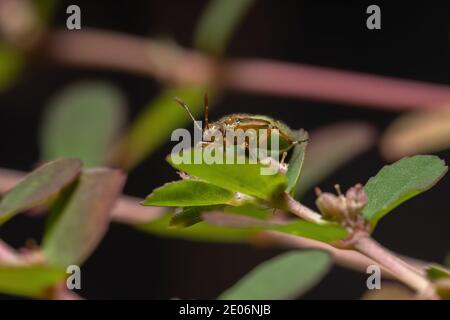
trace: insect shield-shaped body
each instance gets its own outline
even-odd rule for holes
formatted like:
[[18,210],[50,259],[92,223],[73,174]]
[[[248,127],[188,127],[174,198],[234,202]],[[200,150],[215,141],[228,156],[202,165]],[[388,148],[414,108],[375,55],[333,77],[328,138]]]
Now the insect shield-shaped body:
[[281,166],[285,167],[284,160],[289,150],[298,143],[304,142],[307,140],[296,140],[290,128],[282,122],[266,116],[261,115],[239,114],[233,114],[223,117],[217,121],[209,123],[208,114],[208,100],[205,95],[205,114],[204,127],[200,128],[189,110],[188,106],[178,98],[174,98],[188,113],[198,127],[202,132],[202,139],[201,144],[204,148],[213,146],[226,148],[233,147],[246,151],[250,159],[258,159],[262,163],[266,163],[274,160],[278,162],[281,155]]
[[[296,144],[300,142],[294,139],[291,129],[281,122],[266,116],[261,115],[241,114],[232,114],[223,117],[217,121],[210,124],[203,130],[203,138],[205,142],[212,142],[212,138],[216,136],[219,131],[227,146],[232,145],[241,145],[243,139],[239,139],[239,133],[245,133],[245,147],[249,149],[250,139],[255,138],[259,146],[264,145],[268,151],[279,151],[281,154],[290,150]],[[274,141],[277,141],[276,145],[272,145]],[[252,132],[256,136],[252,138]]]

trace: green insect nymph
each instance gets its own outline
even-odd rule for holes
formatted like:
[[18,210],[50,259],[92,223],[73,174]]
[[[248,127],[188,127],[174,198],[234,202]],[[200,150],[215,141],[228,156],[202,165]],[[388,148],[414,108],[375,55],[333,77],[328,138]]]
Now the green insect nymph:
[[[308,141],[306,140],[296,140],[292,130],[285,124],[268,116],[260,115],[243,114],[239,113],[227,115],[214,122],[209,123],[208,114],[209,107],[208,104],[208,98],[205,94],[204,101],[204,124],[203,129],[199,127],[195,119],[191,113],[188,105],[178,98],[174,98],[187,112],[194,122],[202,132],[203,139],[202,144],[207,145],[213,142],[213,138],[218,132],[223,138],[224,143],[226,143],[227,131],[234,131],[240,129],[244,131],[251,129],[255,130],[258,134],[258,139],[266,139],[275,133],[278,135],[279,146],[279,151],[284,154],[297,144]],[[268,150],[270,150],[270,139],[268,139]],[[230,144],[235,144],[234,142]]]

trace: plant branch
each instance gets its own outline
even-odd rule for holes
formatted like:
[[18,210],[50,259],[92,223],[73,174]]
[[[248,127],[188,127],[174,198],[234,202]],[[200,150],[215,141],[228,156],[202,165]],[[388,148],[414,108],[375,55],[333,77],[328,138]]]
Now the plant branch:
[[169,84],[180,85],[196,85],[213,82],[217,78],[218,66],[212,59],[200,53],[183,49],[173,44],[169,44],[154,40],[116,33],[91,29],[87,29],[82,32],[73,33],[61,30],[56,30],[49,33],[38,49],[37,53],[42,53],[44,57],[63,64],[86,67],[118,70],[153,77]]
[[353,246],[354,249],[377,262],[390,270],[392,274],[394,274],[396,278],[416,291],[420,294],[427,292],[434,285],[424,277],[416,272],[413,267],[412,267],[382,246],[369,236],[365,237],[363,236],[356,240]]
[[[349,232],[349,236],[341,244],[337,244],[337,246],[343,245],[347,248],[355,250],[360,253],[376,262],[397,279],[417,291],[419,295],[426,297],[433,297],[434,291],[434,286],[422,273],[418,268],[410,265],[372,239],[364,223],[359,216],[352,217],[348,211],[348,207],[342,208],[339,205],[341,200],[350,201],[343,196],[339,196],[344,198],[336,198],[339,203],[334,203],[334,198],[327,201],[325,210],[345,210],[346,214],[342,213],[345,218],[342,222]],[[289,194],[285,193],[283,199],[287,210],[308,221],[319,223],[325,222],[319,214],[301,204],[290,196]],[[357,187],[355,186],[351,196],[354,198],[358,198]]]
[[[362,254],[355,251],[339,249],[318,241],[313,240],[272,231],[263,232],[263,236],[266,238],[265,242],[299,248],[314,248],[326,250],[332,254],[338,264],[342,266],[351,268],[362,272],[366,271],[368,265],[373,264],[373,260]],[[166,212],[166,208],[156,207],[144,207],[139,204],[142,199],[126,196],[122,196],[116,203],[111,213],[114,221],[130,224],[134,224],[147,223],[160,217]],[[26,175],[22,172],[8,169],[0,168],[0,194],[4,194],[17,184]],[[2,259],[19,262],[12,249],[4,243],[0,241],[0,263]],[[312,214],[313,220],[317,219],[321,216],[312,210],[302,205],[295,204],[295,200],[291,197],[290,202],[295,210],[300,209]],[[413,265],[417,269],[422,271],[429,263],[420,261],[406,257],[401,258],[407,261],[409,265]],[[382,270],[387,270],[382,276],[393,277],[392,273],[382,266]]]
[[322,219],[322,216],[318,213],[303,205],[292,197],[291,195],[285,192],[282,196],[283,204],[282,202],[283,209],[284,209],[296,215],[302,219],[315,223],[320,224],[328,223]]
[[41,43],[36,52],[51,60],[67,65],[111,69],[149,76],[170,84],[186,85],[205,84],[219,84],[224,88],[244,92],[342,103],[356,106],[373,107],[395,111],[417,109],[444,108],[450,101],[450,86],[441,85],[354,72],[344,71],[306,65],[258,59],[239,59],[220,62],[199,52],[145,38],[92,29],[81,32],[71,32],[55,30],[50,32]]
[[229,62],[227,69],[225,82],[229,88],[239,91],[259,94],[270,95],[346,104],[355,107],[365,107],[395,111],[412,110],[423,110],[448,108],[450,100],[450,86],[435,84],[423,82],[342,70],[306,65],[258,59],[241,59]]
[[[309,249],[317,249],[327,251],[332,256],[335,263],[341,266],[364,273],[367,271],[367,267],[376,263],[374,260],[356,251],[350,250],[340,249],[323,242],[315,240],[288,234],[276,231],[268,231],[263,234],[268,237],[270,242],[274,242],[285,247]],[[386,268],[382,266],[381,268],[383,278],[396,279],[395,275]]]

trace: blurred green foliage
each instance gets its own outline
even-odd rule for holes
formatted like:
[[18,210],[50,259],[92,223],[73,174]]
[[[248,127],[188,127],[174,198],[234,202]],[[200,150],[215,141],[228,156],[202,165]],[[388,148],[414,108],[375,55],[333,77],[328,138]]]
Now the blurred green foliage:
[[125,99],[119,90],[113,86],[102,82],[83,82],[66,88],[50,101],[43,118],[40,131],[40,142],[41,158],[45,161],[63,157],[76,157],[82,160],[86,167],[102,165],[106,163],[113,144],[117,140],[125,118],[125,109],[126,103]]
[[20,75],[20,73],[24,67],[25,61],[21,53],[17,50],[9,46],[0,43],[0,92],[5,91],[13,85]]
[[55,217],[50,216],[52,223],[47,229],[43,241],[43,250],[49,264],[66,267],[73,264],[79,265],[83,263],[96,247],[101,240],[109,225],[110,217],[110,212],[114,204],[121,193],[122,187],[125,181],[125,176],[119,170],[104,168],[90,168],[83,171],[75,187],[70,196],[64,199],[66,203],[58,206],[58,210],[51,212]]
[[0,225],[16,214],[38,206],[46,204],[47,201],[52,199],[68,185],[74,181],[78,176],[80,172],[82,164],[78,159],[61,159],[46,164],[40,167],[26,176],[12,189],[1,198],[0,205]]
[[219,296],[218,299],[225,300],[271,300],[292,299],[297,297],[315,285],[326,274],[330,267],[331,260],[328,254],[322,251],[293,251],[285,253],[269,260],[259,265],[242,278],[234,285]]
[[197,24],[194,35],[194,43],[197,48],[214,55],[219,56],[223,54],[234,32],[244,16],[253,4],[255,0],[242,0],[238,1],[228,0],[214,0],[209,1],[204,11]]
[[49,295],[49,288],[56,283],[63,280],[67,276],[65,268],[55,267],[49,266],[37,265],[35,266],[0,266],[0,292],[16,296],[23,296],[33,298],[47,298]]
[[38,14],[42,21],[49,23],[51,19],[52,18],[58,4],[58,0],[34,0],[33,2],[34,4]]
[[450,272],[442,267],[441,267],[437,265],[431,265],[426,269],[426,273],[428,278],[434,281],[442,279],[450,279]]

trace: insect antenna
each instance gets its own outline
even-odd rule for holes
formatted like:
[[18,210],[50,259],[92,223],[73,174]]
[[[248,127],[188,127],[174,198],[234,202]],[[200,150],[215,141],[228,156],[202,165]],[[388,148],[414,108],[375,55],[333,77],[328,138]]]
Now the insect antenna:
[[179,105],[185,109],[190,117],[193,121],[195,126],[203,133],[203,129],[199,126],[196,120],[192,114],[189,109],[189,106],[184,102],[180,99],[176,97],[174,97],[174,99]]

